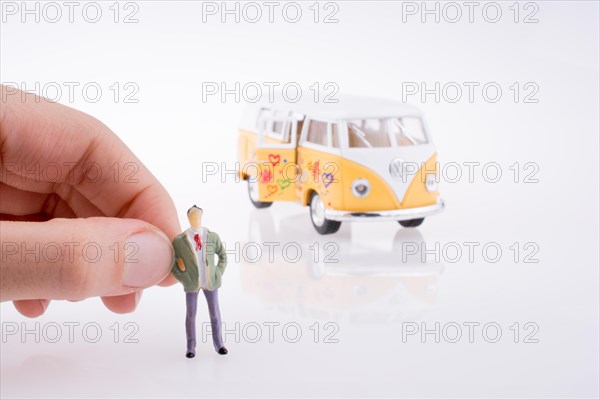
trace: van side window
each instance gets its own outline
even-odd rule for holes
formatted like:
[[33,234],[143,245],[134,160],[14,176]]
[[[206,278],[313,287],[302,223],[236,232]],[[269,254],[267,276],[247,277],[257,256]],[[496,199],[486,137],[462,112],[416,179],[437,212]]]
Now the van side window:
[[331,123],[332,142],[332,147],[335,148],[340,148],[340,145],[338,133],[338,124],[334,124],[336,123],[332,124]]
[[284,139],[289,142],[290,138],[291,140],[292,128],[292,122],[288,121],[286,121],[284,125],[284,129],[283,134]]
[[257,117],[256,124],[257,131],[261,131],[265,129],[266,127],[266,120],[273,115],[271,110],[266,108],[262,108],[259,112]]
[[299,120],[297,124],[297,144],[299,143],[303,125],[304,124],[304,120]]
[[327,123],[319,121],[311,120],[308,129],[307,138],[307,142],[313,143],[325,146],[327,146]]
[[291,112],[278,110],[271,114],[272,119],[271,134],[272,137],[285,143],[289,143],[291,135],[291,123],[287,119],[291,117]]
[[372,118],[361,120],[352,120],[348,121],[349,139],[349,147],[358,148],[385,147],[390,147],[391,145],[390,134],[388,130],[386,119]]
[[273,121],[272,132],[278,135],[281,135],[283,130],[283,122],[278,120],[275,120]]

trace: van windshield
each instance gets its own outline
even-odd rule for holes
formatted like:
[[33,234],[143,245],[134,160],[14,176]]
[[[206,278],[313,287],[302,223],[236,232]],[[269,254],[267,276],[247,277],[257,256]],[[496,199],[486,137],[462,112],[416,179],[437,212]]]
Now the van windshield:
[[347,121],[349,138],[349,147],[354,148],[393,147],[418,145],[427,143],[427,138],[421,117],[395,117],[393,118],[373,118]]

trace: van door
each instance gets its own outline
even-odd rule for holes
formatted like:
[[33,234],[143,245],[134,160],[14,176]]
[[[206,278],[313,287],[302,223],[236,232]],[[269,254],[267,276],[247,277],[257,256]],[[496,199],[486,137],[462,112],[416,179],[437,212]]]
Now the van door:
[[297,164],[296,153],[298,117],[286,117],[280,118],[272,117],[259,122],[258,141],[256,152],[256,157],[258,164],[258,185],[259,201],[263,202],[284,201],[296,201],[296,183],[299,178],[299,170]]

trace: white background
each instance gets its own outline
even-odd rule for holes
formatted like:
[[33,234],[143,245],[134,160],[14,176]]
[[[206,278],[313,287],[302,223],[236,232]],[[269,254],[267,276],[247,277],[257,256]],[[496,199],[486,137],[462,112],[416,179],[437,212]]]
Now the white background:
[[[519,23],[514,22],[513,2],[499,2],[503,15],[496,24],[484,20],[481,2],[469,23],[468,8],[461,3],[462,19],[452,24],[453,10],[436,24],[434,16],[404,15],[401,2],[338,2],[337,23],[314,23],[311,2],[301,3],[303,15],[299,23],[286,23],[278,7],[273,24],[265,16],[256,24],[211,16],[203,23],[201,2],[136,2],[138,23],[122,23],[123,16],[135,9],[120,5],[119,23],[113,21],[112,1],[99,3],[103,12],[100,22],[88,23],[77,7],[72,24],[61,2],[62,19],[55,23],[19,15],[3,15],[0,48],[2,82],[51,89],[54,81],[65,90],[59,101],[94,115],[112,128],[167,188],[174,200],[185,228],[185,211],[193,202],[205,208],[204,222],[232,247],[271,240],[299,243],[304,250],[300,262],[286,262],[278,251],[274,261],[249,262],[231,257],[220,296],[223,319],[230,330],[238,323],[241,331],[225,336],[230,355],[217,356],[210,343],[200,343],[195,360],[185,359],[184,296],[180,286],[147,290],[136,313],[122,316],[110,313],[97,298],[78,303],[53,302],[44,316],[32,321],[19,315],[9,302],[0,306],[2,324],[34,329],[77,321],[73,343],[64,324],[59,343],[14,335],[1,342],[1,393],[3,398],[165,397],[396,397],[599,398],[598,150],[599,14],[598,2],[537,2],[536,23],[522,23],[533,9],[520,4]],[[392,222],[345,224],[335,236],[319,237],[310,224],[307,209],[296,204],[277,204],[267,210],[253,210],[244,185],[228,175],[223,183],[217,175],[202,179],[202,162],[224,162],[233,170],[236,159],[236,128],[244,106],[232,97],[202,99],[202,82],[248,83],[259,82],[337,83],[340,91],[403,100],[403,83],[479,82],[471,103],[465,89],[458,102],[415,95],[406,99],[425,111],[442,163],[499,163],[503,175],[498,183],[487,183],[479,166],[471,183],[465,173],[458,183],[440,182],[447,209],[412,231]],[[423,264],[418,256],[402,261],[402,243],[424,242],[429,246],[480,242],[472,263],[465,252],[457,263],[442,255]],[[434,335],[401,337],[407,322],[426,328],[461,326],[463,335],[457,343],[450,343],[456,332],[451,330],[436,343]],[[104,91],[98,102],[90,102],[78,89],[71,100],[64,82],[98,83]],[[337,264],[311,263],[313,242],[322,250],[328,241],[339,248]],[[536,163],[538,183],[514,182],[513,164]],[[537,103],[514,102],[513,83],[538,85]],[[137,84],[136,104],[114,99],[110,85]],[[504,253],[497,263],[486,262],[480,248],[488,242],[498,243]],[[504,90],[495,104],[482,98],[481,86],[494,81]],[[497,343],[487,343],[481,329],[486,322],[499,325],[503,333]],[[81,329],[88,322],[103,328],[98,343],[86,342]],[[288,343],[281,329],[288,322],[303,329],[298,343]],[[124,343],[125,323],[135,323],[137,343]],[[523,263],[528,241],[537,245],[536,263]],[[525,343],[528,321],[539,328],[531,338],[538,343]],[[271,344],[265,323],[279,322]],[[479,323],[471,344],[465,323]],[[324,336],[333,326],[338,343],[325,343]],[[516,241],[522,247],[516,263],[510,247]],[[208,320],[202,298],[197,323]],[[263,326],[261,339],[251,344],[256,332],[252,324]],[[514,342],[514,323],[520,324],[518,343]],[[119,325],[118,343],[109,327]],[[318,322],[320,338],[313,336]]]

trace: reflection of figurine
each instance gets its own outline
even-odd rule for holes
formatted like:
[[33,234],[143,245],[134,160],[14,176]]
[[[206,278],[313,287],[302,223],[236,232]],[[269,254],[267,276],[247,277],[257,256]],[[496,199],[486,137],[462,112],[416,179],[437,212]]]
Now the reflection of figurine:
[[[202,289],[207,302],[210,315],[213,341],[215,349],[219,354],[224,355],[228,352],[223,344],[221,332],[221,320],[218,299],[218,289],[221,285],[222,278],[227,262],[227,258],[225,250],[218,235],[201,225],[203,210],[195,205],[187,211],[190,228],[175,237],[173,244],[175,252],[175,262],[172,268],[173,275],[183,284],[186,295],[186,326],[187,348],[186,357],[191,358],[195,357],[196,337],[196,330],[195,323],[197,307],[198,291]],[[218,257],[218,262],[215,266],[214,259],[215,253]]]

